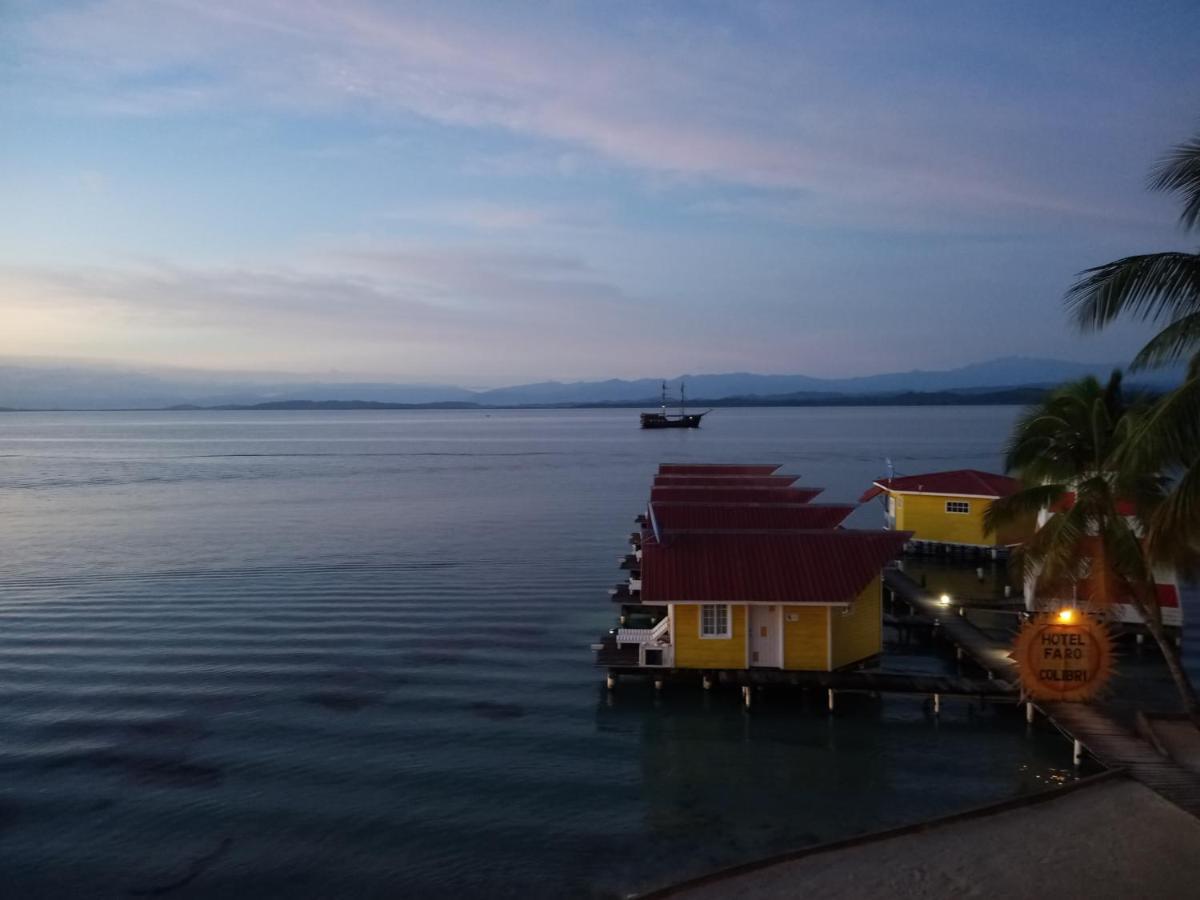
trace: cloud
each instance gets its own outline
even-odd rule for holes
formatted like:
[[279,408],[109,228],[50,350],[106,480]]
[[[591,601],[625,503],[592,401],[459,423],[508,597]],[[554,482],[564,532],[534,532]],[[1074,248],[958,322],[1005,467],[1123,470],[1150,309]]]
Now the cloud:
[[612,346],[637,347],[641,341],[628,323],[640,304],[573,257],[471,248],[370,242],[316,252],[304,268],[276,269],[183,266],[164,262],[110,267],[49,266],[0,268],[0,312],[6,323],[0,353],[48,356],[110,356],[146,363],[256,369],[279,367],[301,371],[332,367],[405,375],[460,374],[483,378],[517,373],[534,377],[591,363],[600,373]]
[[148,6],[136,0],[105,0],[39,17],[28,24],[33,68],[58,84],[69,83],[93,110],[142,115],[172,114],[187,109],[270,109],[315,114],[356,109],[417,116],[443,125],[501,130],[563,145],[546,158],[571,161],[579,150],[658,177],[711,180],[760,188],[809,191],[871,209],[941,208],[965,214],[1016,215],[1032,210],[1055,215],[1110,218],[1114,212],[1034,175],[994,145],[1014,116],[996,99],[982,103],[975,87],[944,76],[910,79],[887,91],[855,70],[873,54],[894,54],[898,39],[929,55],[959,50],[948,35],[858,11],[841,21],[818,14],[800,17],[764,6],[761,20],[747,13],[726,24],[639,14],[619,29],[564,17],[555,8],[535,15],[521,8],[456,10],[452,4],[397,7],[351,0],[332,5],[300,0],[170,0]]

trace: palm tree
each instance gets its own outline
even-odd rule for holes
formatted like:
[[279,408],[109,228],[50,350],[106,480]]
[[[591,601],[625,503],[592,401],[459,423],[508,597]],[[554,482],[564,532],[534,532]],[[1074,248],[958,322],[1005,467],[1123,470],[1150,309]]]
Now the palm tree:
[[1200,704],[1174,645],[1163,631],[1154,575],[1153,554],[1148,551],[1142,522],[1164,505],[1164,478],[1128,464],[1126,448],[1131,436],[1139,433],[1149,412],[1142,402],[1128,403],[1123,395],[1120,372],[1114,372],[1105,386],[1090,377],[1061,386],[1040,403],[1026,411],[1017,424],[1007,450],[1006,469],[1019,477],[1023,489],[990,505],[985,523],[991,532],[1052,510],[1019,553],[1026,577],[1034,582],[1036,597],[1080,597],[1099,609],[1125,601],[1134,606],[1158,645],[1188,714],[1200,715]]
[[[1162,252],[1127,257],[1084,271],[1067,293],[1066,302],[1080,328],[1085,331],[1100,330],[1122,316],[1163,324],[1162,328],[1138,354],[1132,366],[1135,370],[1178,360],[1200,349],[1200,253]],[[1186,233],[1200,227],[1200,139],[1199,135],[1173,149],[1152,171],[1148,187],[1181,195],[1184,207],[1179,220]]]
[[[1081,330],[1100,330],[1122,316],[1158,323],[1164,326],[1135,357],[1132,368],[1141,369],[1180,360],[1192,355],[1184,383],[1161,400],[1126,443],[1124,465],[1169,474],[1173,481],[1167,498],[1147,520],[1149,543],[1156,560],[1193,574],[1200,565],[1200,253],[1166,252],[1128,257],[1084,271],[1067,293],[1066,302]],[[1174,148],[1152,171],[1149,188],[1178,194],[1183,204],[1180,223],[1186,233],[1200,228],[1200,135]]]

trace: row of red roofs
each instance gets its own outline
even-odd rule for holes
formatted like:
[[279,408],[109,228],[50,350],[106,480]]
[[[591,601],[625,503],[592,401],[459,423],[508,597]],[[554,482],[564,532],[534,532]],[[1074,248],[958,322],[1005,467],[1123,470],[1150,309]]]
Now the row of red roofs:
[[855,505],[811,503],[821,489],[796,486],[797,476],[777,475],[778,465],[662,464],[652,486],[641,542],[641,603],[731,603],[828,604],[853,600],[901,550],[912,533],[877,530],[849,530],[840,527]]
[[[841,529],[855,505],[811,503],[822,489],[794,485],[799,476],[778,475],[779,465],[661,464],[653,483],[642,538],[641,603],[720,602],[836,603],[856,597],[890,560],[899,555],[912,532]],[[1010,495],[1021,487],[1016,479],[977,470],[958,470],[877,480],[859,499],[862,503],[886,491],[997,498]],[[1160,606],[1179,605],[1173,576],[1157,586]],[[1069,508],[1074,496],[1068,495],[1053,511]],[[1134,515],[1132,504],[1122,503],[1121,513]]]

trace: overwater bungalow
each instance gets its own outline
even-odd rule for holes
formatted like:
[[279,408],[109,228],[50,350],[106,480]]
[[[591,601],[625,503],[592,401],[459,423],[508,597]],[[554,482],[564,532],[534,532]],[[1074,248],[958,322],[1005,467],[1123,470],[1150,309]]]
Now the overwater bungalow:
[[879,497],[883,502],[886,529],[913,533],[910,549],[971,548],[998,551],[1023,542],[1032,532],[1032,524],[1010,527],[990,535],[984,527],[984,514],[991,501],[1014,494],[1019,488],[1019,482],[1007,476],[976,470],[965,469],[888,478],[876,481],[860,498],[860,503]]
[[[771,673],[826,672],[862,665],[882,653],[882,568],[897,556],[910,535],[904,532],[847,530],[838,527],[854,507],[844,504],[812,505],[794,498],[815,496],[817,491],[781,486],[770,488],[654,488],[631,554],[621,561],[632,577],[613,592],[621,610],[621,624],[595,645],[597,664],[609,668],[610,678],[621,673],[698,672],[707,680],[732,673],[769,680]],[[680,500],[676,491],[700,491]],[[758,471],[741,477],[763,477]]]

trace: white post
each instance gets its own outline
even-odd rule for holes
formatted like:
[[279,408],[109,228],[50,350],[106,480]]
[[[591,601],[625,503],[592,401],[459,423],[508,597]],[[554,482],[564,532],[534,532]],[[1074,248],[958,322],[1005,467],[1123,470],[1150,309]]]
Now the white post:
[[827,690],[827,706],[830,713],[834,712],[835,704],[835,690],[831,688]]
[[616,685],[617,679],[616,675],[609,673],[606,678],[606,688],[610,691],[614,689]]
[[752,688],[748,685],[742,687],[743,700],[745,708],[750,709],[752,702]]
[[1083,756],[1083,744],[1077,739],[1075,738],[1073,748],[1073,763],[1075,767],[1079,767],[1081,765]]
[[1035,720],[1035,708],[1033,702],[1026,702],[1026,717],[1027,723],[1032,724]]
[[656,678],[654,681],[654,687],[656,692],[661,692],[663,688],[663,680],[660,678]]
[[977,567],[976,572],[978,581],[983,582],[984,580],[984,567]]
[[1011,598],[1012,592],[1012,587],[1009,583],[1004,586],[1004,596],[1007,600],[1007,598]]
[[711,676],[705,673],[702,677],[702,686],[705,691],[710,691],[713,685]]
[[935,716],[940,715],[940,694],[936,693],[933,696],[933,712]]

